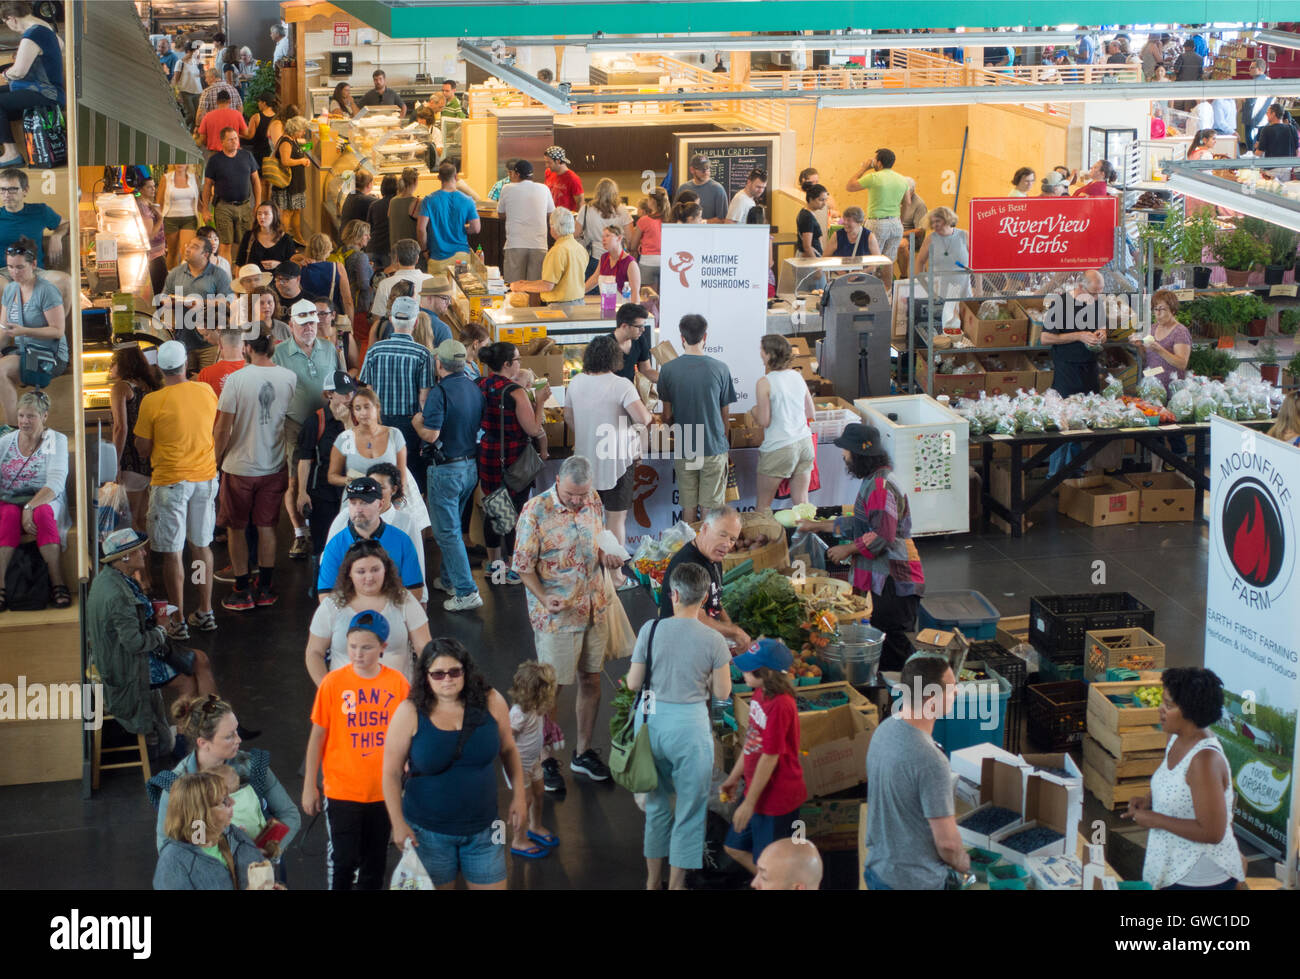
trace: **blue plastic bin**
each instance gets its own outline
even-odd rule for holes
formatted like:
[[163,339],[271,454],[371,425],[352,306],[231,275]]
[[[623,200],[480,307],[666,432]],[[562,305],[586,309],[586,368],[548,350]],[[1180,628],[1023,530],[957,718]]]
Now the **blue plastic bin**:
[[[959,684],[957,698],[950,714],[936,720],[932,738],[939,743],[949,757],[955,751],[978,744],[991,743],[1000,747],[1004,745],[1008,706],[1012,692],[1011,683],[986,664],[984,668],[990,680]],[[994,727],[985,731],[979,713],[984,695],[980,688],[985,687],[996,680],[998,693],[992,704],[983,700],[983,704],[994,708]],[[896,685],[892,690],[895,707],[902,690]]]
[[960,629],[966,638],[973,641],[994,639],[1000,614],[988,599],[975,590],[926,593],[919,604],[918,629],[934,628],[944,630]]

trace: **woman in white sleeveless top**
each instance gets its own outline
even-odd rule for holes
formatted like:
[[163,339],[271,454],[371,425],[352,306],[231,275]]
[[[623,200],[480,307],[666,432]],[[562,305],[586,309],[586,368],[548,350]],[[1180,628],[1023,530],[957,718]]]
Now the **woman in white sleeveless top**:
[[1143,877],[1156,889],[1213,890],[1235,889],[1244,876],[1244,865],[1232,829],[1233,793],[1231,772],[1219,741],[1207,728],[1220,719],[1224,708],[1223,682],[1211,671],[1197,667],[1166,669],[1162,675],[1163,697],[1160,713],[1162,729],[1171,736],[1164,760],[1152,778],[1151,795],[1133,800],[1124,816],[1149,829]]
[[814,416],[814,407],[806,382],[798,371],[791,368],[792,349],[785,337],[775,334],[762,337],[761,352],[767,374],[758,380],[753,415],[756,422],[766,430],[764,440],[760,447],[757,474],[757,511],[769,512],[778,488],[783,480],[789,479],[791,505],[808,502],[814,452],[809,422]]

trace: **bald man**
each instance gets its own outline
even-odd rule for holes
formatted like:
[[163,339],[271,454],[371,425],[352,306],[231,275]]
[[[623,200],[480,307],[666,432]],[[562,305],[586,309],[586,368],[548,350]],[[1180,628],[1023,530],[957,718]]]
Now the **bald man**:
[[823,872],[823,864],[816,846],[809,841],[798,841],[788,838],[781,838],[765,847],[757,862],[757,872],[751,883],[752,888],[759,890],[819,890]]

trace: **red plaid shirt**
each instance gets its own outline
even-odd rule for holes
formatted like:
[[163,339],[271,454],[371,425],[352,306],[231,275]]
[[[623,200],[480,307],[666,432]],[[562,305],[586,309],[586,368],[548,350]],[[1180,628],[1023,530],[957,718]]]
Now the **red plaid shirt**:
[[478,383],[485,397],[482,427],[484,434],[479,446],[478,459],[479,480],[485,497],[503,484],[502,454],[502,442],[504,438],[504,464],[506,469],[516,461],[530,440],[519,424],[511,391],[520,387],[499,373],[479,378]]

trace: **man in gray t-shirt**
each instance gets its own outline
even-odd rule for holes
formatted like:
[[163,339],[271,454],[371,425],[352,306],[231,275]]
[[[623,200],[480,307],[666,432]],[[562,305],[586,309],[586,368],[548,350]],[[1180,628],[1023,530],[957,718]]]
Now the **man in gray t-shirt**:
[[730,370],[725,363],[704,353],[708,322],[696,313],[681,318],[679,327],[685,352],[683,356],[670,360],[661,367],[657,387],[663,407],[662,418],[665,423],[678,426],[674,450],[676,480],[684,521],[693,522],[697,517],[697,509],[703,512],[724,505],[729,446],[726,432],[728,407],[738,400]]
[[945,657],[914,655],[903,667],[901,682],[904,690],[894,714],[881,724],[872,737],[867,758],[868,797],[866,843],[870,852],[863,872],[869,889],[944,889],[949,868],[968,871],[970,862],[956,825],[951,772],[948,761],[932,738],[935,719],[946,714],[956,698],[956,680]]
[[681,184],[672,201],[677,204],[684,190],[691,190],[698,196],[703,218],[706,223],[724,223],[729,205],[725,188],[710,176],[710,164],[707,158],[698,154],[691,157],[688,163],[688,170],[691,179]]

